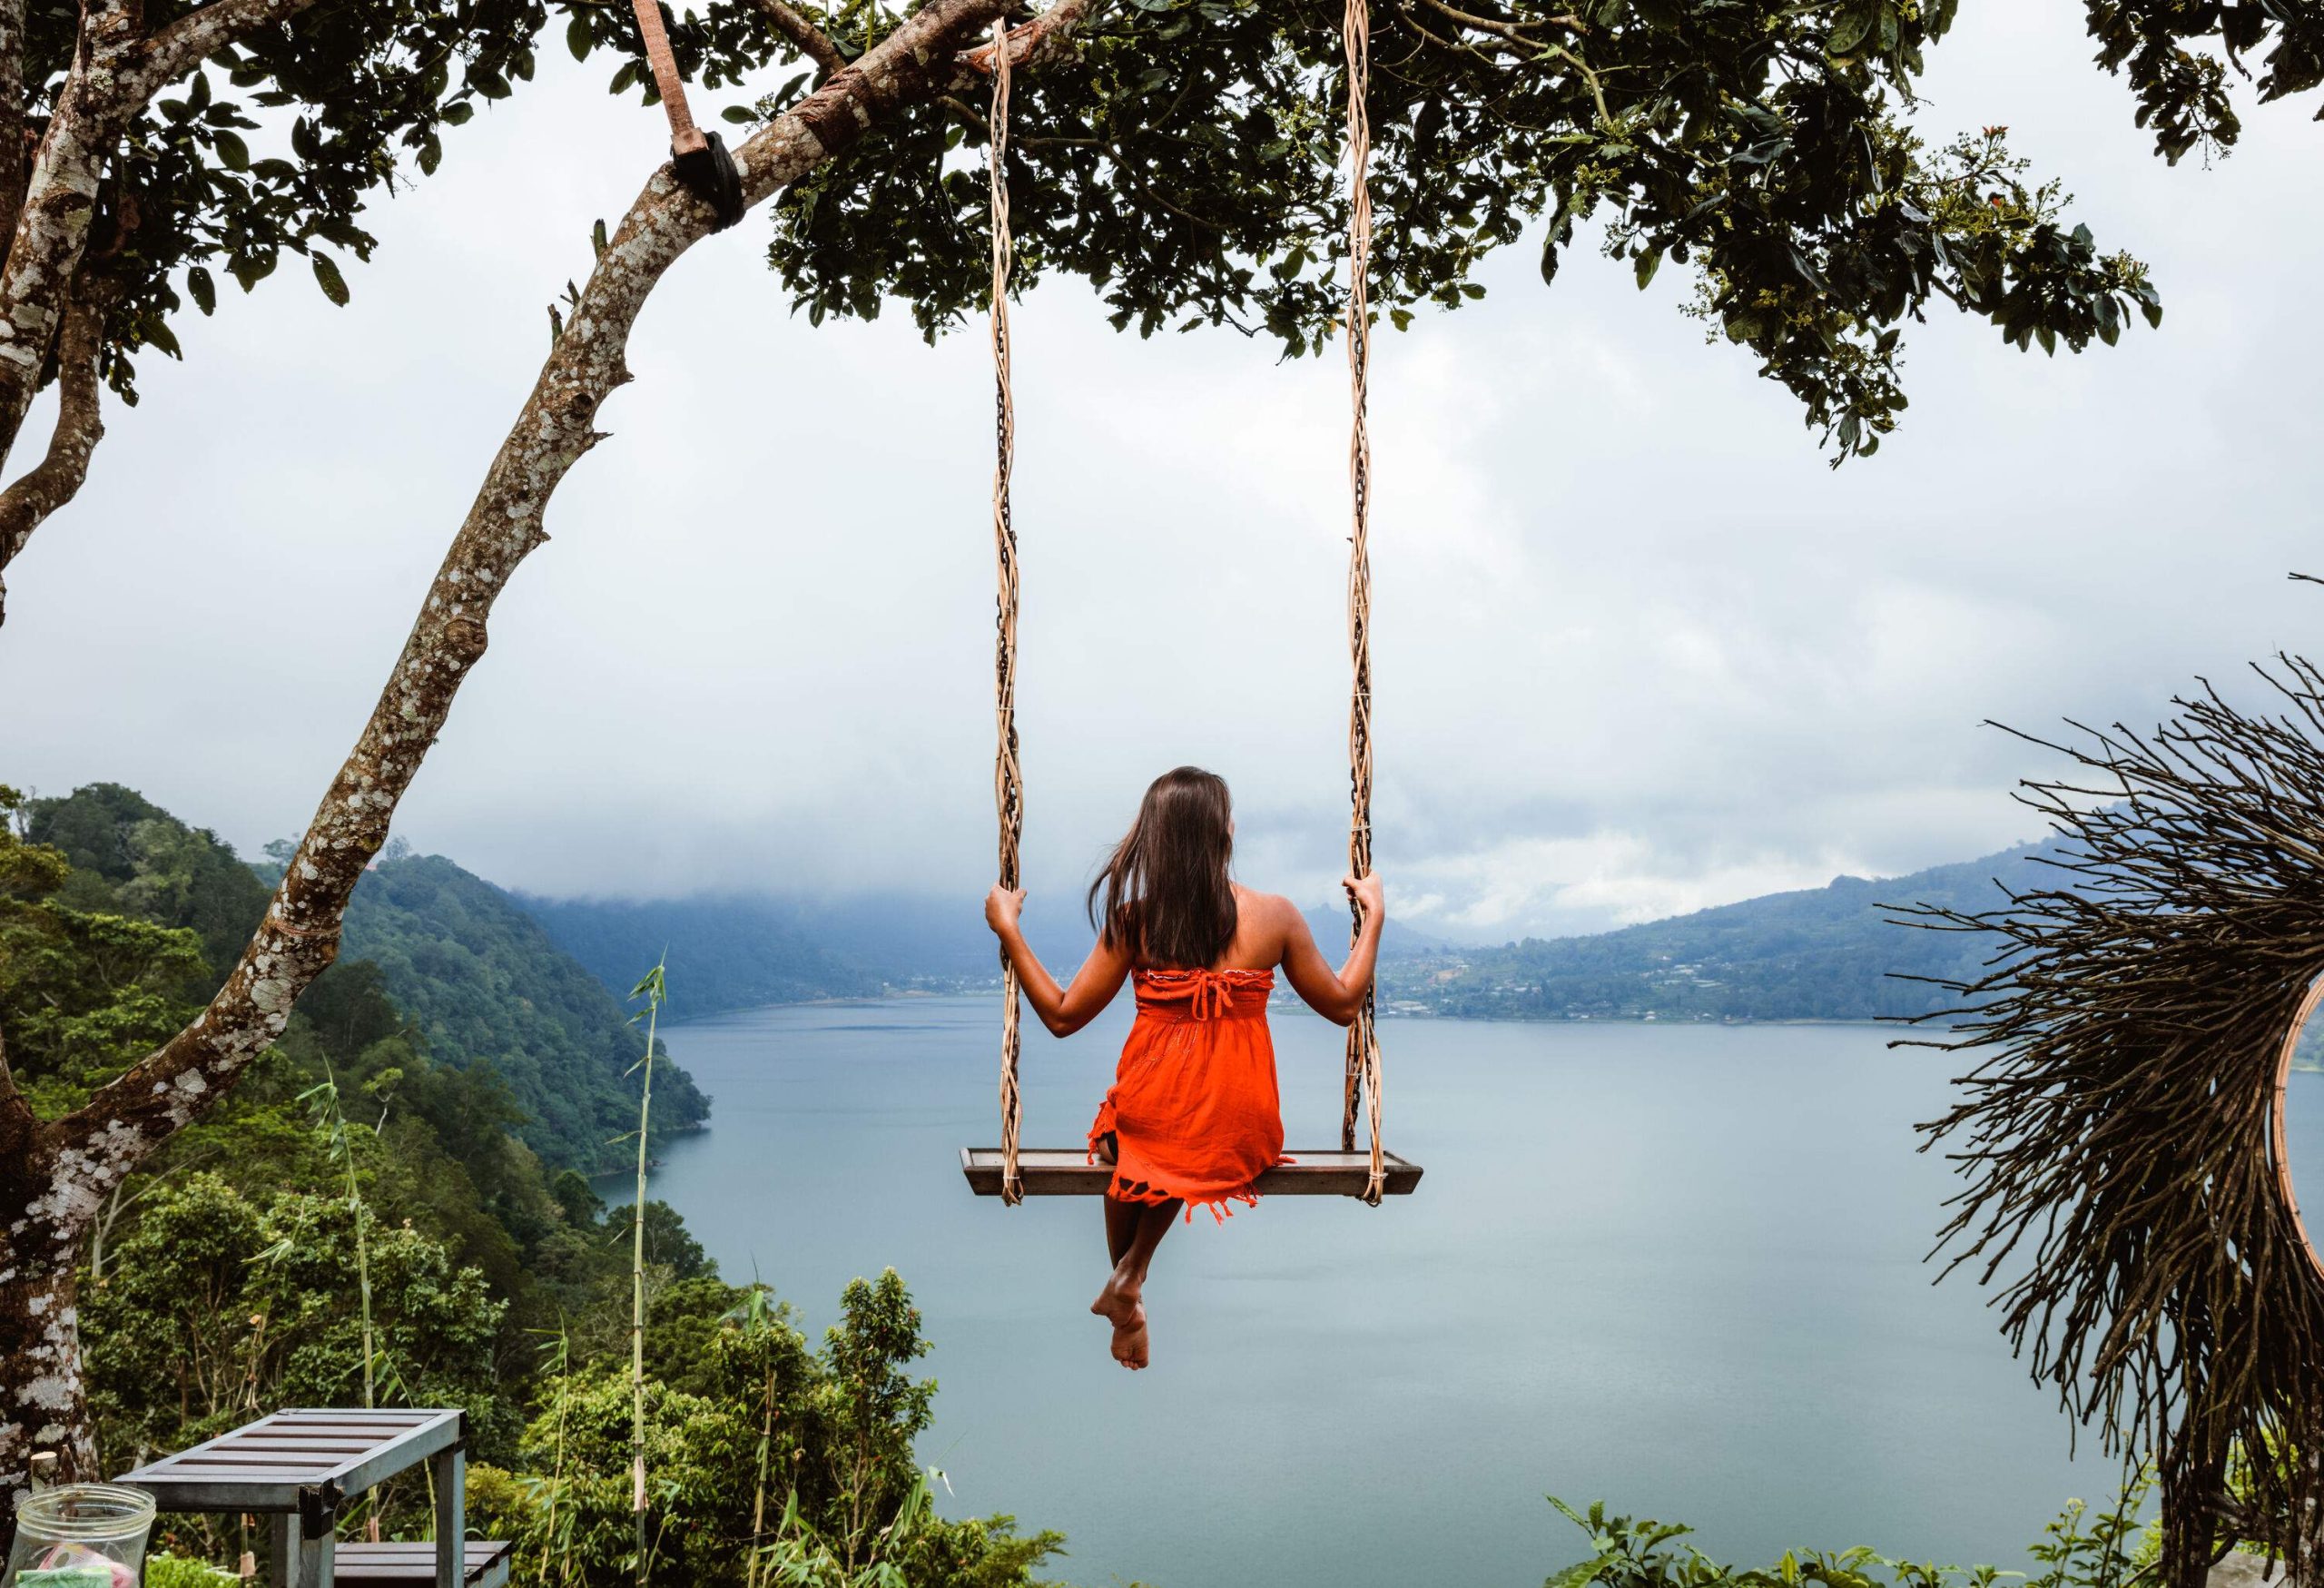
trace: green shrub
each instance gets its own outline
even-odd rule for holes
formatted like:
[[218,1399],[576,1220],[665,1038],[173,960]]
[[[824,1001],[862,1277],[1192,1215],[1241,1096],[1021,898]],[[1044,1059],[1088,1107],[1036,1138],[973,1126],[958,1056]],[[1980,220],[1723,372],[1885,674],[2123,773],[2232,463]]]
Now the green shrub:
[[241,1588],[241,1580],[205,1562],[168,1554],[156,1554],[146,1557],[143,1572],[143,1588]]

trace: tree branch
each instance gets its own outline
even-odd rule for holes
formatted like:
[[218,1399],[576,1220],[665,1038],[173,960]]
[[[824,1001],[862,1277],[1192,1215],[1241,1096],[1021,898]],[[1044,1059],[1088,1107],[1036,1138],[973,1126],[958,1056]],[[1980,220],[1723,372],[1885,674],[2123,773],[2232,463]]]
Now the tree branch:
[[[85,479],[91,455],[103,434],[99,368],[106,296],[93,284],[76,292],[68,305],[59,336],[57,353],[60,401],[56,423],[43,460],[0,493],[0,576],[22,550],[44,519],[75,496]],[[0,577],[0,622],[5,622],[5,577]]]
[[849,59],[833,40],[803,13],[783,0],[752,0],[758,10],[807,57],[815,63],[820,72],[819,81],[843,70]]
[[69,293],[84,256],[103,171],[130,122],[158,92],[230,41],[302,12],[315,0],[214,0],[147,39],[141,35],[138,0],[84,0],[73,61],[39,147],[0,277],[0,463],[5,463],[35,393]]
[[289,20],[314,5],[315,0],[212,0],[163,28],[142,46],[137,70],[140,81],[131,91],[138,94],[140,104],[218,50],[262,28]]
[[[1011,71],[1039,67],[1069,48],[1074,39],[1096,15],[1108,0],[1058,0],[1048,11],[1007,34]],[[992,45],[989,43],[963,54],[960,64],[979,74],[990,75],[992,71]]]
[[[260,926],[225,983],[196,1021],[56,1126],[61,1147],[76,1153],[76,1183],[92,1205],[178,1129],[209,1108],[283,1029],[294,1001],[336,957],[345,908],[369,859],[384,844],[395,810],[447,719],[458,688],[486,651],[491,607],[523,559],[547,538],[541,522],[551,495],[575,463],[602,438],[593,424],[602,402],[627,380],[625,340],[649,294],[672,263],[710,231],[714,213],[664,166],[652,176],[601,254],[511,431],[499,449],[429,589],[384,690],[287,867]],[[956,52],[1012,0],[932,0],[873,49],[747,140],[735,153],[748,204],[761,203],[903,109],[943,92],[952,79]],[[1059,0],[1079,16],[1088,0]]]

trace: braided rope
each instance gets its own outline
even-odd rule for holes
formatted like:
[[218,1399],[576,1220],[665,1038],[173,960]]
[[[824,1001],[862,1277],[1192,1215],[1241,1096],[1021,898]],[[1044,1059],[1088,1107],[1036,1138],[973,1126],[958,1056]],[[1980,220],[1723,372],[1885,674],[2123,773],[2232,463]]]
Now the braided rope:
[[[1369,515],[1371,504],[1371,452],[1368,430],[1368,383],[1371,321],[1368,301],[1368,273],[1374,221],[1368,185],[1370,139],[1366,102],[1371,61],[1367,0],[1344,0],[1343,32],[1348,85],[1347,119],[1352,169],[1347,342],[1353,412],[1350,453],[1353,527],[1349,574],[1348,620],[1353,676],[1349,733],[1351,799],[1350,867],[1355,877],[1369,875],[1372,867],[1371,802],[1374,767],[1371,714]],[[1376,1208],[1384,1195],[1384,1163],[1382,1141],[1382,1054],[1377,1037],[1374,991],[1368,984],[1347,1038],[1342,1149],[1354,1151],[1359,1092],[1367,1103],[1370,1141],[1369,1179],[1363,1199]],[[1363,912],[1353,905],[1352,944],[1362,930]]]
[[[1015,434],[1006,292],[1012,259],[1006,172],[1010,66],[1005,21],[994,21],[993,89],[989,119],[991,232],[990,337],[995,368],[997,459],[992,486],[992,518],[998,568],[996,669],[997,745],[994,787],[999,824],[999,881],[1004,889],[1019,887],[1023,801],[1015,709],[1019,597],[1018,552],[1010,503]],[[1019,988],[1014,966],[1002,952],[1004,1001],[1000,1096],[1002,1117],[1002,1197],[1009,1206],[1020,1203],[1024,1192],[1019,1169],[1021,1099],[1019,1079],[1020,1040]]]

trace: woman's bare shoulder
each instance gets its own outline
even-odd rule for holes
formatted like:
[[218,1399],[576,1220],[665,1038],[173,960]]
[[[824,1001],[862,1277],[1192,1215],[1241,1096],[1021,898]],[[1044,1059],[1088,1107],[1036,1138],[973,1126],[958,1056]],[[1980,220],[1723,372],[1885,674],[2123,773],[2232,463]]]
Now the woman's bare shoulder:
[[1294,902],[1284,895],[1263,893],[1236,884],[1238,911],[1256,923],[1262,923],[1271,929],[1287,932],[1304,924],[1304,916]]

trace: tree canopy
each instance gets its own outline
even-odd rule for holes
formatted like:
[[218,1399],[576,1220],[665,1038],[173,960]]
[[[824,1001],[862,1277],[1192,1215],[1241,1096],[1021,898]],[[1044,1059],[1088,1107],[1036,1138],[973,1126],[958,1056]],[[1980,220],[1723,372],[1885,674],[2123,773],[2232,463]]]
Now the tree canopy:
[[[1897,364],[1902,329],[1939,299],[1989,321],[2019,347],[2112,343],[2133,313],[2159,322],[2161,301],[2142,265],[2070,222],[2060,185],[2034,178],[1995,126],[1932,143],[1917,123],[1914,85],[1956,7],[1854,0],[1599,0],[1568,8],[1400,0],[1375,7],[1372,93],[1374,297],[1398,326],[1422,303],[1451,308],[1483,295],[1476,267],[1545,222],[1540,273],[1553,281],[1579,223],[1598,219],[1604,249],[1648,284],[1666,261],[1693,271],[1693,311],[1793,391],[1840,457],[1872,452],[1905,407]],[[1029,76],[1018,91],[1009,189],[1021,284],[1058,271],[1096,283],[1119,328],[1230,326],[1303,354],[1324,346],[1342,300],[1346,211],[1337,9],[1322,0],[1131,0],[1093,15],[1076,56]],[[980,111],[950,95],[903,111],[887,133],[827,163],[780,198],[771,261],[811,317],[874,314],[894,296],[930,335],[974,311],[987,287],[985,186],[963,146],[982,144]]]

